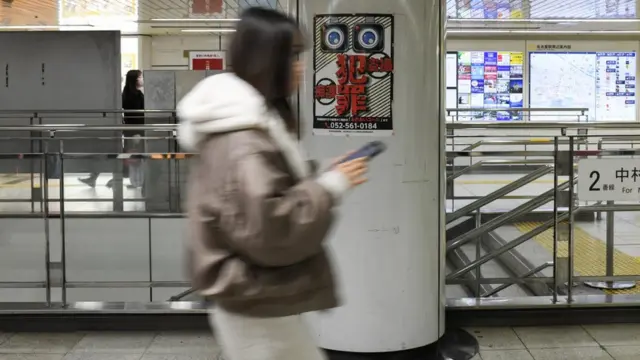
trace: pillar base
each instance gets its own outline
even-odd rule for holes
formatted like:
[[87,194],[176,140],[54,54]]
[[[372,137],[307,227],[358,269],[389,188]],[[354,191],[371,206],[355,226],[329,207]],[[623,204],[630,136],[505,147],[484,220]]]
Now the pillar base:
[[463,330],[459,329],[448,330],[441,339],[434,343],[420,348],[403,351],[380,353],[355,353],[326,350],[327,356],[329,360],[468,360],[473,358],[479,352],[479,346],[475,337]]
[[592,288],[600,289],[605,290],[619,290],[630,289],[636,287],[636,282],[632,281],[610,281],[608,282],[584,282],[584,284]]

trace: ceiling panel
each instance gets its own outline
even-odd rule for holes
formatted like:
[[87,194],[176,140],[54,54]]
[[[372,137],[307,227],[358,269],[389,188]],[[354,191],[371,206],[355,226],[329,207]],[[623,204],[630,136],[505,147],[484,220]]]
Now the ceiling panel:
[[[248,7],[255,6],[263,6],[286,11],[286,4],[288,0],[186,0],[140,0],[139,10],[138,14],[140,20],[163,19],[198,18],[237,18],[242,10]],[[209,13],[195,11],[206,7],[207,2],[210,9],[216,9],[221,8],[222,12],[215,12]],[[123,1],[121,0],[101,0],[104,1]]]
[[[206,22],[205,19],[235,19],[244,8],[257,5],[287,11],[287,5],[291,0],[0,0],[0,26],[11,26],[56,25],[89,25],[94,28],[121,30],[126,33],[155,34],[181,33],[184,28],[204,28],[229,27],[229,23],[216,21]],[[451,29],[476,29],[480,31],[495,28],[512,28],[534,30],[544,30],[566,28],[570,25],[560,23],[535,23],[528,20],[579,19],[637,19],[636,0],[446,0],[447,12],[451,20],[447,27]],[[640,22],[632,23],[603,23],[574,26],[570,29],[583,30],[640,30]],[[506,24],[497,20],[507,20]]]
[[41,25],[56,25],[58,20],[58,9],[57,11],[58,0],[14,0],[12,1],[0,0],[0,25],[5,26]]
[[[101,28],[111,28],[118,29],[120,23],[127,22],[139,24],[140,32],[145,33],[153,28],[148,24],[155,20],[168,20],[175,19],[176,27],[193,25],[188,19],[229,19],[237,18],[243,9],[253,6],[262,6],[287,11],[286,3],[291,0],[59,0],[0,0],[0,25],[5,26],[51,25],[92,24]],[[184,22],[176,21],[184,18]]]

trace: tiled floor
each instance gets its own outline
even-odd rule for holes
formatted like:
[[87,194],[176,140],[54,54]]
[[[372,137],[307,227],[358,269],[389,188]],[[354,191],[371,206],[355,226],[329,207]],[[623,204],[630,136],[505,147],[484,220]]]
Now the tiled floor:
[[548,327],[543,328],[535,327],[507,328],[481,328],[467,329],[478,339],[480,346],[480,355],[473,360],[613,360],[635,360],[640,359],[640,325],[632,324],[626,325],[607,325]]
[[[133,333],[121,332],[115,333],[96,332],[92,333],[36,333],[0,334],[0,360],[222,360],[221,350],[210,333],[205,332],[181,333]],[[467,330],[478,338],[481,353],[472,360],[636,360],[640,358],[640,325],[608,325],[586,326],[501,328],[475,328]]]
[[221,350],[210,333],[203,332],[195,333],[162,333],[158,334],[150,333],[124,332],[112,333],[100,332],[98,333],[37,333],[0,334],[0,360],[217,360],[221,359]]

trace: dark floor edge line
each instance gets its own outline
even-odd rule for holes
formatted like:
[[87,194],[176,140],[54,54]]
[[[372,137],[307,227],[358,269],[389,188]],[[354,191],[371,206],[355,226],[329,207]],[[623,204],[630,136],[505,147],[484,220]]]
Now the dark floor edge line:
[[[206,313],[158,314],[84,314],[80,313],[68,314],[24,314],[0,314],[0,332],[27,332],[32,331],[55,332],[80,331],[180,331],[207,330],[209,325]],[[626,323],[640,323],[640,306],[631,307],[599,307],[517,309],[449,309],[446,313],[446,328],[482,327],[491,326],[539,326]]]

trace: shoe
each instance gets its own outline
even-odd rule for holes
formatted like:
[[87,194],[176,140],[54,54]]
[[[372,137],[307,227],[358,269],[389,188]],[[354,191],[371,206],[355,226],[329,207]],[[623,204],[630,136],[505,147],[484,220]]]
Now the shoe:
[[78,180],[83,183],[87,185],[92,188],[95,188],[96,183],[96,179],[94,178],[88,177],[90,178],[79,178]]
[[113,187],[113,179],[110,179],[106,184],[105,186],[110,189]]

